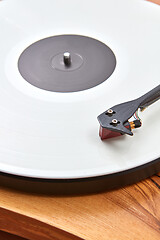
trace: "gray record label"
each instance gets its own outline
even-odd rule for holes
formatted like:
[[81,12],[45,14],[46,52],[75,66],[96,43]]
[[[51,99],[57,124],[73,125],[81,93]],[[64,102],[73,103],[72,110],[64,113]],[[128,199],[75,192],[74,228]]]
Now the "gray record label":
[[114,71],[116,64],[116,59],[114,54],[110,48],[103,43],[95,39],[83,36],[75,35],[60,35],[43,39],[38,41],[34,43],[24,50],[19,59],[18,64],[19,71],[22,76],[26,81],[35,86],[41,89],[56,92],[73,92],[85,90],[96,86],[102,83],[108,79]]

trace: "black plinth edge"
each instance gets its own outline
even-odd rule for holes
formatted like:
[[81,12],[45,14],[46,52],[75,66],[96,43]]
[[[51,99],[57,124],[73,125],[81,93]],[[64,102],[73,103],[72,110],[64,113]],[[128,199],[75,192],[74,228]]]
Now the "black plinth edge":
[[23,177],[14,175],[7,174],[0,171],[0,185],[3,186],[16,189],[16,190],[34,193],[39,194],[46,194],[63,195],[88,194],[102,192],[122,187],[135,183],[151,176],[159,172],[160,170],[160,158],[155,160],[148,163],[135,168],[117,173],[104,176],[88,178],[78,179],[66,179],[68,180],[62,179],[63,180],[55,179],[43,179]]

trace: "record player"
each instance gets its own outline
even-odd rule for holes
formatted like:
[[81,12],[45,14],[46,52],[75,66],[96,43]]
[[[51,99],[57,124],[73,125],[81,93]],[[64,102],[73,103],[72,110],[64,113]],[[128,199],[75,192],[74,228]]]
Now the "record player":
[[159,125],[160,111],[160,69],[159,65],[160,53],[160,10],[158,6],[145,1],[133,0],[112,0],[88,1],[26,0],[8,0],[0,2],[0,65],[0,160],[1,182],[9,185],[26,186],[46,189],[47,183],[52,190],[60,187],[61,191],[69,190],[73,187],[88,191],[97,191],[121,186],[132,183],[152,175],[160,170],[160,150],[159,143],[160,129]]

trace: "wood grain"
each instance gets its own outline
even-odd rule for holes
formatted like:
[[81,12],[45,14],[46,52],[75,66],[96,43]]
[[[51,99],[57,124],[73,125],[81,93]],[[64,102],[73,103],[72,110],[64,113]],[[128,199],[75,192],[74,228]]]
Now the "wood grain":
[[5,232],[0,231],[0,240],[27,240],[27,239],[22,238],[15,235],[10,234]]
[[[59,197],[51,195],[36,195],[17,191],[3,187],[0,188],[0,230],[6,231],[31,240],[68,240],[74,239],[97,240],[160,240],[160,234],[160,174],[159,174],[139,183],[121,189],[103,193],[85,196]],[[160,0],[154,0],[155,3],[160,4]],[[7,234],[5,239],[7,240]],[[19,240],[17,236],[16,240]]]
[[147,0],[154,3],[160,5],[160,0]]
[[103,240],[109,239],[116,240],[149,239],[156,240],[160,239],[160,209],[159,205],[160,199],[160,188],[159,190],[160,179],[158,175],[139,183],[117,190],[104,193],[86,196],[60,197],[41,195],[36,195],[14,191],[9,189],[1,188],[0,191],[0,227],[3,231],[7,231],[32,240],[70,239]]

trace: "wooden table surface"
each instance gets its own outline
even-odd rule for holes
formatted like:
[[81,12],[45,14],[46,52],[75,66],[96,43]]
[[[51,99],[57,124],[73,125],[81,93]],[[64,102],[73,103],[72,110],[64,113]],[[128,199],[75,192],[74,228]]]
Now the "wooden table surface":
[[57,197],[52,195],[39,195],[20,192],[13,190],[0,187],[0,229],[32,240],[69,240],[73,239],[100,240],[144,240],[160,240],[160,174],[159,174],[141,182],[121,189],[103,193],[84,196]]
[[[66,196],[60,197],[52,195],[39,195],[17,191],[10,188],[0,187],[0,230],[25,238],[32,240],[70,240],[74,239],[97,240],[160,240],[160,173],[150,178],[139,183],[116,190],[98,194],[78,196]],[[2,240],[13,239],[20,240],[21,238],[6,234],[0,231],[0,239]],[[160,0],[152,0],[156,3],[160,4]]]

